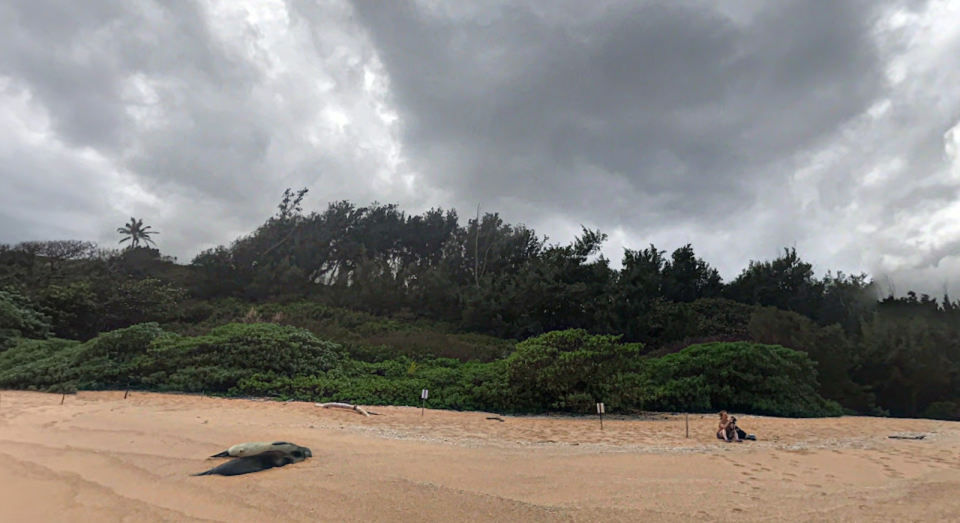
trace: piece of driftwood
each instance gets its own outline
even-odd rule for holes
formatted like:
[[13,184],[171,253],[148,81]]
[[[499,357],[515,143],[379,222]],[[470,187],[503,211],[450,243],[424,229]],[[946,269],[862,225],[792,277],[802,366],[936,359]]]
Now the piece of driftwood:
[[925,435],[910,436],[898,435],[887,436],[890,439],[915,440],[923,440],[925,437]]
[[499,417],[488,417],[485,419],[490,420],[495,420],[501,422],[502,422],[506,421]]
[[353,410],[362,414],[367,417],[370,417],[370,414],[366,410],[359,406],[352,405],[345,403],[319,403],[315,405],[324,408],[339,408],[349,410]]

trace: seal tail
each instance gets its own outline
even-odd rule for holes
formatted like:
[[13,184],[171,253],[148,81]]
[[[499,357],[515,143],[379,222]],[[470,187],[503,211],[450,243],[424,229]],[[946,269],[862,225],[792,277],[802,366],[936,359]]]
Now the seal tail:
[[228,457],[229,457],[229,455],[228,451],[223,451],[223,452],[210,456],[211,458]]
[[210,470],[195,474],[190,475],[192,476],[198,476],[213,475],[213,470],[215,469],[212,469]]

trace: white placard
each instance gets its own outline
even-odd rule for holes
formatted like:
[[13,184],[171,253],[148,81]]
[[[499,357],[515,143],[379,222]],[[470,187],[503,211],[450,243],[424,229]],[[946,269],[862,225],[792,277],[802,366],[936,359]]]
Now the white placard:
[[602,403],[597,403],[597,410],[598,414],[601,414],[605,413],[604,408],[604,404]]
[[421,395],[421,399],[426,400],[424,399],[428,399],[428,389],[423,389]]

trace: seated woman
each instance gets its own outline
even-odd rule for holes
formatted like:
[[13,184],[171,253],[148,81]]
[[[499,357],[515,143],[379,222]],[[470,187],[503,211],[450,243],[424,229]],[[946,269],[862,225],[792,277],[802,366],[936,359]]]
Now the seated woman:
[[736,427],[735,420],[731,418],[725,410],[720,412],[719,417],[720,417],[719,428],[717,434],[717,438],[727,442],[731,441],[742,442],[737,432]]

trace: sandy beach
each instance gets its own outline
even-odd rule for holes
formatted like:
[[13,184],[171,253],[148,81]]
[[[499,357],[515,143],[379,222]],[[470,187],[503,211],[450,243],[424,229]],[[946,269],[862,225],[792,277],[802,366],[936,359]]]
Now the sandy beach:
[[[371,407],[378,415],[366,418],[354,412],[319,408],[311,403],[232,400],[181,395],[112,392],[69,394],[61,406],[61,395],[6,391],[0,393],[0,520],[11,523],[74,522],[494,522],[681,522],[685,521],[896,522],[955,521],[960,508],[960,423],[862,418],[800,420],[738,416],[741,426],[760,441],[729,445],[713,438],[714,416],[690,416],[690,439],[685,438],[684,416],[652,415],[647,419],[606,418],[601,432],[597,418],[503,416],[504,422],[485,419],[494,414],[421,410],[413,408]],[[312,448],[314,458],[286,467],[238,477],[190,477],[223,461],[206,458],[238,442],[285,439]],[[894,434],[926,434],[920,441],[888,439]]]

